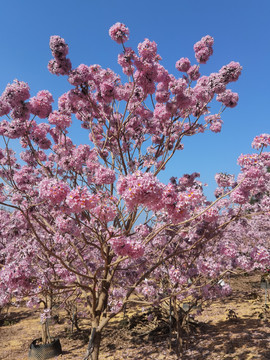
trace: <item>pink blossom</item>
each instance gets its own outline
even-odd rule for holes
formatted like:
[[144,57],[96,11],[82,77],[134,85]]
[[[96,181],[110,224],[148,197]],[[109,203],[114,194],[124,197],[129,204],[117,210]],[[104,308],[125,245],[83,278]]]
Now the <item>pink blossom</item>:
[[244,167],[248,166],[253,165],[259,162],[259,159],[258,154],[241,154],[238,159],[238,161],[237,161],[240,166]]
[[48,200],[53,204],[57,205],[64,201],[69,191],[69,187],[68,184],[56,179],[47,179],[45,178],[40,182],[39,187],[39,195],[41,199]]
[[213,132],[217,133],[221,131],[222,128],[222,124],[223,122],[220,118],[219,120],[215,120],[210,122],[210,124],[209,129]]
[[25,101],[30,98],[30,94],[29,89],[30,91],[28,84],[24,82],[16,80],[11,84],[8,84],[6,88],[3,93],[2,98],[5,101],[13,108],[17,106],[21,105],[22,102]]
[[172,93],[172,94],[179,95],[183,94],[187,87],[187,81],[183,79],[179,78],[181,79],[174,80],[170,82],[169,87]]
[[154,285],[151,281],[148,281],[148,279],[145,279],[143,283],[141,291],[143,295],[145,295],[148,299],[150,296],[150,298],[155,296],[156,294],[156,289]]
[[57,35],[53,35],[55,36],[51,36],[50,39],[49,45],[52,52],[52,54],[56,59],[60,59],[65,58],[68,53],[69,49],[68,50],[68,45],[66,44],[64,39]]
[[124,73],[125,74],[129,76],[133,74],[135,69],[135,68],[133,65],[134,60],[135,56],[135,52],[130,48],[125,48],[124,53],[118,55],[118,62],[122,68],[122,69]]
[[37,174],[36,170],[34,173],[32,167],[28,166],[24,166],[14,174],[14,180],[17,184],[18,188],[21,190],[28,190],[34,186],[37,182]]
[[255,247],[251,255],[254,260],[261,264],[265,266],[269,266],[270,264],[270,254],[268,249],[267,249],[263,246],[257,246],[259,247]]
[[129,38],[129,29],[122,23],[118,22],[112,26],[109,30],[109,34],[112,40],[116,41],[119,44],[126,42]]
[[76,86],[80,85],[84,83],[88,83],[86,82],[91,79],[91,75],[90,72],[89,67],[83,64],[81,64],[75,69],[70,72],[69,75],[68,81],[73,85]]
[[157,102],[160,103],[164,103],[168,101],[170,97],[170,93],[168,91],[164,90],[165,91],[156,91],[155,97]]
[[110,239],[110,243],[113,249],[117,255],[124,256],[128,256],[135,259],[140,257],[143,256],[144,250],[142,244],[138,241],[134,239],[123,236],[119,236],[119,237],[112,238]]
[[165,188],[163,192],[162,198],[162,202],[166,205],[171,205],[176,204],[178,199],[178,195],[176,189],[176,188],[173,184],[169,183]]
[[52,103],[53,102],[53,98],[49,91],[45,90],[44,90],[37,92],[37,96],[30,99],[30,110],[32,114],[36,115],[40,118],[43,119],[47,117],[48,117],[52,110],[51,102]]
[[50,129],[50,125],[46,123],[43,123],[37,124],[34,122],[33,121],[32,125],[30,137],[34,142],[38,144],[40,148],[45,150],[49,148],[51,145],[51,141],[46,137],[48,134]]
[[215,175],[215,179],[219,187],[232,187],[235,182],[234,176],[229,174],[223,173],[218,173]]
[[203,213],[202,217],[204,221],[211,223],[212,223],[218,220],[219,216],[218,210],[214,208],[210,208],[210,209]]
[[99,166],[95,172],[93,182],[100,185],[105,184],[113,184],[116,178],[115,176],[115,172],[111,169],[108,169],[104,167],[100,166]]
[[71,101],[68,95],[68,93],[65,93],[59,97],[58,100],[58,105],[59,111],[68,114],[70,114],[72,111],[73,110]]
[[238,62],[231,61],[228,65],[224,66],[220,69],[219,74],[221,77],[222,81],[226,84],[227,84],[230,82],[232,82],[237,81],[241,73],[242,68]]
[[214,91],[214,93],[218,94],[223,93],[226,89],[226,84],[224,84],[223,80],[221,75],[217,73],[212,73],[208,78],[208,86],[210,86],[210,89]]
[[231,91],[232,90],[228,90],[230,89],[226,90],[222,93],[218,94],[217,99],[217,101],[221,102],[225,105],[224,106],[232,108],[236,106],[238,102],[239,98],[238,94]]
[[182,58],[176,62],[176,69],[179,71],[183,72],[187,72],[191,66],[190,60],[187,58]]
[[59,76],[60,75],[68,75],[70,72],[72,67],[70,59],[66,58],[58,60],[54,59],[50,60],[48,64],[48,69],[51,73]]
[[145,39],[144,42],[138,44],[138,50],[139,54],[143,60],[153,60],[155,57],[157,53],[157,44],[153,41],[152,43],[149,39]]
[[255,137],[252,143],[252,147],[258,150],[264,147],[266,147],[270,145],[270,135],[268,134],[262,134],[260,135]]
[[0,98],[0,116],[7,115],[10,111],[11,108],[9,104],[6,99],[2,96]]
[[194,81],[198,80],[200,76],[199,70],[199,66],[198,65],[194,65],[192,66],[191,66],[187,72],[188,75],[191,80]]
[[92,209],[96,206],[98,199],[96,195],[90,193],[86,187],[82,188],[78,187],[70,191],[68,195],[67,193],[66,202],[72,212],[76,212],[78,213],[83,211]]
[[59,232],[71,234],[75,236],[78,236],[80,232],[79,228],[74,219],[65,215],[58,215],[55,220],[55,223],[57,227]]
[[70,126],[72,121],[70,115],[63,113],[62,113],[59,111],[53,111],[49,116],[49,120],[48,118],[49,123],[57,126],[58,128],[63,130],[64,129]]
[[204,37],[194,45],[195,56],[197,61],[200,63],[204,64],[208,61],[209,57],[213,54],[213,47],[214,39],[210,36],[208,35]]
[[22,103],[19,104],[12,109],[10,115],[13,120],[18,120],[21,122],[26,122],[30,117],[30,105],[31,104],[22,102]]
[[72,66],[70,61],[66,56],[68,53],[68,45],[66,44],[64,39],[59,36],[54,35],[56,36],[51,36],[50,41],[50,48],[52,52],[52,54],[54,58],[49,62],[48,67],[49,71],[53,74],[60,75],[67,75],[70,73],[71,69]]
[[100,94],[104,103],[109,103],[114,99],[115,95],[115,88],[113,83],[109,82],[103,82],[100,86]]
[[171,114],[168,110],[165,104],[157,103],[155,107],[153,115],[159,120],[163,122],[164,122],[170,119],[171,118]]
[[143,173],[139,171],[137,172],[126,176],[119,179],[117,185],[117,191],[123,198],[126,202],[128,209],[132,209],[135,205],[141,205],[145,206],[149,209],[155,210],[160,209],[161,205],[159,201],[162,195],[163,189],[162,185],[153,174],[149,173]]
[[236,203],[241,204],[242,204],[246,203],[249,199],[250,195],[250,192],[248,191],[246,191],[240,188],[235,189],[230,195],[231,200]]
[[9,122],[8,122],[5,120],[2,121],[0,127],[0,134],[10,138],[13,139],[19,138],[27,133],[27,126],[25,122],[26,121],[21,121],[20,119],[16,119]]
[[102,199],[92,212],[101,222],[107,223],[114,220],[117,214],[117,209],[114,202],[110,199]]
[[196,100],[201,102],[206,103],[210,101],[213,97],[214,96],[214,92],[209,83],[209,78],[208,78],[204,76],[199,79],[198,80],[196,85],[193,89],[193,93],[196,98]]

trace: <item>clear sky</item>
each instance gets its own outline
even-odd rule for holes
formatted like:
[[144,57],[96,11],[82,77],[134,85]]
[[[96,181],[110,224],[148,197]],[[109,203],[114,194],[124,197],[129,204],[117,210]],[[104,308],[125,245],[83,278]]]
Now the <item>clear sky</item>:
[[65,77],[58,77],[48,73],[47,64],[51,57],[49,46],[50,35],[59,35],[65,39],[69,46],[69,55],[74,68],[83,63],[88,65],[95,64],[111,68],[118,73],[122,73],[117,61],[117,55],[121,50],[120,46],[111,40],[108,34],[109,27],[117,22],[124,22],[130,29],[130,40],[126,45],[136,49],[138,43],[147,38],[158,43],[158,52],[163,58],[161,64],[176,76],[175,62],[182,57],[189,57],[195,63],[193,44],[207,34],[215,37],[214,54],[206,65],[202,65],[201,73],[205,75],[216,72],[224,65],[233,60],[241,63],[243,71],[239,81],[228,87],[239,93],[239,103],[236,108],[226,110],[222,118],[224,122],[221,134],[208,133],[185,139],[185,150],[178,153],[162,178],[165,182],[172,176],[180,176],[184,173],[196,171],[201,173],[201,180],[209,184],[207,194],[212,193],[215,186],[214,176],[216,172],[238,173],[239,169],[236,163],[238,155],[252,151],[250,145],[254,137],[262,133],[269,133],[270,75],[268,67],[270,63],[270,0],[236,0],[232,1],[206,0],[183,1],[179,0],[156,1],[139,0],[133,1],[125,0],[72,0],[48,0],[44,1],[32,0],[1,0],[0,29],[1,46],[0,67],[1,71],[0,84],[0,92],[4,90],[5,86],[16,78],[28,82],[33,97],[39,90],[48,89],[53,95],[57,104],[57,97],[70,88]]

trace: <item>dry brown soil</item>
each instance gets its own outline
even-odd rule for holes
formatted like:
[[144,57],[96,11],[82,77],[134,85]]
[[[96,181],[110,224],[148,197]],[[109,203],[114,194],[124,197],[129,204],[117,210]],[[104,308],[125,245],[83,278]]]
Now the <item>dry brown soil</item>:
[[[195,317],[199,322],[185,339],[186,348],[182,357],[177,357],[175,353],[168,349],[168,335],[161,331],[151,332],[151,324],[147,323],[136,326],[130,330],[121,318],[111,323],[104,333],[100,358],[102,360],[148,360],[152,359],[159,360],[163,359],[174,360],[180,359],[185,360],[249,360],[253,359],[270,360],[270,310],[265,305],[265,291],[260,288],[260,273],[247,276],[235,276],[230,279],[233,292],[230,297],[218,300],[204,305],[202,315]],[[41,336],[41,329],[39,319],[39,311],[22,307],[11,307],[7,310],[3,309],[0,315],[0,360],[27,360],[29,347],[32,340]],[[62,313],[59,322],[51,326],[51,335],[60,338],[63,354],[56,358],[62,360],[83,359],[87,346],[87,331],[70,333],[70,325]],[[229,313],[233,316],[228,317]]]

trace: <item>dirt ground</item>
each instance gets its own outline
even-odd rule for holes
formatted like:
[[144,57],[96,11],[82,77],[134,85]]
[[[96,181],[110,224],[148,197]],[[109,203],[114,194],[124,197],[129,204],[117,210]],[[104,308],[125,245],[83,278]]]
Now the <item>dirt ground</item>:
[[[178,358],[174,352],[168,349],[168,335],[161,332],[149,332],[150,323],[128,329],[126,323],[118,320],[111,323],[105,332],[100,355],[100,360],[166,360],[218,360],[222,359],[231,360],[248,360],[255,359],[270,360],[270,310],[265,304],[265,290],[260,288],[260,276],[258,273],[253,275],[232,277],[230,281],[233,291],[231,296],[205,305],[201,315],[196,317],[198,324],[192,328],[191,333],[185,339],[185,349],[183,355]],[[9,307],[8,313],[4,310],[0,315],[0,360],[24,360],[28,359],[29,344],[36,338],[40,338],[41,334],[39,311],[22,307]],[[71,326],[63,316],[59,322],[51,326],[51,335],[60,338],[63,354],[56,358],[62,360],[83,359],[87,346],[87,331],[70,333]]]

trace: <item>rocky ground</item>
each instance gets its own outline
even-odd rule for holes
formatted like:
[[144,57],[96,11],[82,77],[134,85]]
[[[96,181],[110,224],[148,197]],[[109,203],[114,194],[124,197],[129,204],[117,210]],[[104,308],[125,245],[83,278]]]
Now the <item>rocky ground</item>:
[[[232,296],[204,305],[202,315],[196,317],[197,323],[191,326],[190,334],[184,338],[185,353],[179,358],[183,360],[248,360],[255,359],[270,360],[270,310],[265,305],[265,291],[260,288],[260,273],[248,276],[236,276],[231,278],[231,284],[233,291]],[[124,360],[163,359],[174,360],[178,359],[174,351],[170,350],[168,344],[168,331],[162,328],[156,329],[154,324],[143,320],[140,312],[133,316],[133,324],[131,329],[130,323],[121,317],[112,322],[104,334],[100,360]],[[32,340],[41,336],[39,311],[22,307],[12,307],[2,310],[0,317],[0,359],[11,360],[27,360],[29,347]],[[60,338],[63,352],[58,358],[62,360],[83,359],[87,345],[87,331],[75,332],[71,333],[71,326],[63,315],[59,317],[59,322],[51,326],[51,335]]]

